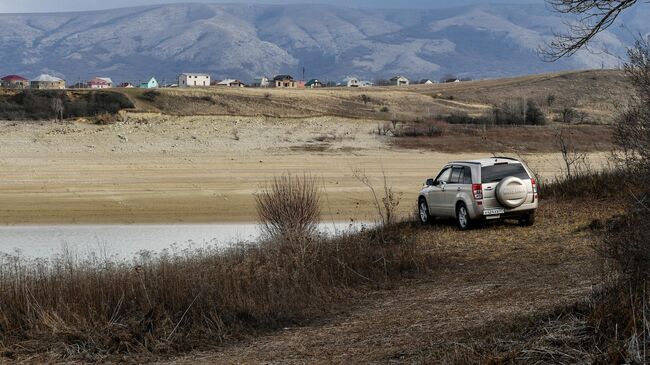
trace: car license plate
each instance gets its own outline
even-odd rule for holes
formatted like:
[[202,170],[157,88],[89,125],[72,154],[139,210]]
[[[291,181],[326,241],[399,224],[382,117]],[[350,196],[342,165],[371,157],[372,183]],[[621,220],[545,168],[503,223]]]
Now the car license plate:
[[483,213],[485,216],[500,215],[505,213],[505,209],[485,209]]

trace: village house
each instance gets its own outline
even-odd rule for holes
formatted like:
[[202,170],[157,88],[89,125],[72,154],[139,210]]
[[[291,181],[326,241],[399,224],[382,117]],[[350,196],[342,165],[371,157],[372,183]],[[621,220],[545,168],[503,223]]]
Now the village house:
[[299,84],[295,81],[291,75],[278,75],[274,77],[273,81],[274,81],[272,85],[276,88],[297,88]]
[[65,80],[47,74],[43,74],[30,81],[30,87],[34,89],[65,89],[66,87]]
[[178,76],[178,87],[184,88],[187,87],[206,87],[211,85],[211,79],[210,75],[206,74],[198,73],[183,73]]
[[0,81],[0,85],[2,88],[21,89],[29,88],[29,80],[21,76],[17,75],[8,75],[1,78]]
[[432,80],[428,79],[424,79],[420,81],[420,84],[425,85],[432,85],[435,83]]
[[87,87],[93,89],[100,89],[111,88],[113,87],[113,83],[111,79],[109,78],[101,77],[97,77],[87,82]]
[[323,87],[323,83],[321,82],[317,79],[311,79],[304,85],[308,88],[318,88]]
[[360,81],[358,78],[354,77],[348,77],[344,79],[342,83],[342,86],[351,87],[359,87],[360,85]]
[[266,88],[270,86],[270,83],[268,78],[264,76],[259,78],[258,78],[253,81],[252,86],[255,87]]
[[359,87],[373,87],[375,84],[373,82],[369,81],[360,81],[359,83]]
[[119,85],[120,88],[134,88],[136,87],[132,84],[128,82],[124,82]]
[[152,77],[148,82],[141,83],[138,87],[141,88],[149,89],[158,88],[159,86],[159,85],[156,79]]
[[235,87],[244,87],[246,86],[242,81],[234,79],[226,79],[216,83],[216,86]]
[[396,76],[392,78],[391,77],[390,84],[396,86],[408,86],[410,83],[409,79],[403,76]]

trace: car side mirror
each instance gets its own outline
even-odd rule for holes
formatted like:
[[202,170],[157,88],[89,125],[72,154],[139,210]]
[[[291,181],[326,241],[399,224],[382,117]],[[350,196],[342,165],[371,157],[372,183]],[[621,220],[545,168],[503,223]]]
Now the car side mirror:
[[425,185],[429,187],[432,186],[434,186],[434,179],[430,178],[431,179],[427,179]]

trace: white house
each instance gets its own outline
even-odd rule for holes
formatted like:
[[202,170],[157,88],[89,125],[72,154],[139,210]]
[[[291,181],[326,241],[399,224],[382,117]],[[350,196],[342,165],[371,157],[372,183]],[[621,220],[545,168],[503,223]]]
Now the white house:
[[159,86],[159,84],[157,80],[153,77],[147,82],[143,82],[137,87],[141,88],[150,89],[158,88]]
[[270,82],[268,78],[264,76],[254,80],[252,85],[253,87],[257,87],[266,88],[270,86]]
[[343,80],[342,85],[348,87],[359,87],[360,85],[360,81],[358,78],[354,77],[348,77]]
[[93,79],[88,81],[87,84],[89,88],[96,89],[112,88],[113,86],[113,82],[110,78],[104,77],[97,77]]
[[359,83],[359,87],[373,87],[374,85],[374,83],[370,81],[360,81]]
[[65,89],[66,87],[65,80],[47,74],[43,74],[30,81],[30,88],[37,89]]
[[178,87],[184,88],[189,87],[205,87],[210,86],[210,75],[206,74],[198,73],[183,73],[178,76]]
[[246,85],[242,82],[238,80],[234,79],[226,79],[221,81],[216,84],[217,86],[236,87],[245,87]]
[[391,77],[390,83],[391,81],[391,85],[400,86],[408,86],[410,83],[409,79],[403,76],[396,76],[392,78]]

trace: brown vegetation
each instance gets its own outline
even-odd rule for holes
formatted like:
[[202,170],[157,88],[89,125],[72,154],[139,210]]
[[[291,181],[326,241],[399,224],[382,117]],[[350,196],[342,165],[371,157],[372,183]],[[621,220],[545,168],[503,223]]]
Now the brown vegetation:
[[612,128],[607,126],[486,126],[464,125],[451,125],[445,122],[434,120],[402,123],[397,130],[396,137],[390,141],[394,146],[409,149],[423,149],[439,152],[466,152],[475,151],[499,153],[513,153],[554,152],[558,151],[557,136],[559,130],[564,130],[566,135],[571,135],[576,147],[584,152],[603,151],[608,151],[613,148],[612,139]]
[[256,195],[255,199],[259,220],[266,233],[271,237],[286,239],[301,239],[312,236],[316,233],[318,223],[320,222],[321,208],[320,187],[316,178],[306,175],[300,177],[286,173],[283,175],[275,177],[268,187]]
[[[153,254],[144,253],[132,262],[114,262],[98,257],[81,260],[65,254],[51,261],[31,261],[19,257],[3,256],[0,268],[0,359],[10,360],[36,353],[46,353],[61,360],[101,360],[117,354],[160,353],[179,350],[187,350],[231,340],[240,336],[306,320],[328,311],[336,303],[345,302],[345,297],[361,286],[383,286],[428,269],[426,255],[419,253],[410,231],[391,226],[332,238],[306,234],[302,236],[274,237],[257,244],[239,244],[226,249],[208,248],[189,252]],[[281,193],[276,191],[260,201],[262,208],[284,206],[286,194],[305,203],[317,203],[314,187],[309,179],[281,178],[275,181]],[[292,213],[281,209],[277,213],[292,221]],[[311,225],[314,212],[308,214]]]

